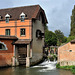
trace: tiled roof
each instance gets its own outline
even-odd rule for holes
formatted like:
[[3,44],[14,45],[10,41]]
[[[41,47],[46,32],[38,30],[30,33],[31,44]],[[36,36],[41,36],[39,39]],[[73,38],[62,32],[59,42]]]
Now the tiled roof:
[[26,39],[18,39],[17,41],[12,44],[29,44],[31,41],[32,40]]
[[9,39],[14,40],[19,39],[15,36],[12,36],[0,35],[0,39]]
[[75,43],[75,39],[69,42],[74,43]]
[[0,9],[0,15],[2,18],[2,20],[5,20],[5,15],[8,14],[10,15],[10,20],[17,19],[15,20],[20,19],[20,15],[22,12],[27,15],[27,18],[30,19],[38,19],[39,17],[40,12],[44,13],[43,14],[45,24],[46,22],[47,24],[47,21],[45,13],[43,9],[38,5],[35,5],[31,6],[26,6],[20,7],[10,8],[4,9]]

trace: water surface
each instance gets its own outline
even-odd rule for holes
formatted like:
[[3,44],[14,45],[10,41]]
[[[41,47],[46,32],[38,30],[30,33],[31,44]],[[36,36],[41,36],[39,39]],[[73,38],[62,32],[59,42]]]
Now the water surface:
[[13,67],[0,69],[0,75],[74,75],[70,72],[72,71],[67,70],[57,69],[56,68],[55,64],[56,66],[56,62],[50,62],[46,61],[36,66],[30,67],[31,68],[26,68],[23,66],[17,67]]

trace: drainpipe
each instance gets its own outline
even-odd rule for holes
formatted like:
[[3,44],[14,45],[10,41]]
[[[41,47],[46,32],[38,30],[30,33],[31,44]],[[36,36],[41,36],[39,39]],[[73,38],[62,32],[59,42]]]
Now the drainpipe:
[[15,20],[15,36],[17,36],[17,20]]
[[13,66],[17,65],[14,63],[16,63],[15,56],[15,45],[13,45],[13,53],[12,62],[12,66]]

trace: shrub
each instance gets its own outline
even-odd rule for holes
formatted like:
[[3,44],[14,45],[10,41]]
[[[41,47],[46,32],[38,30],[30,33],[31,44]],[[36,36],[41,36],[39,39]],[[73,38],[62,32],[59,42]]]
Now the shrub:
[[69,70],[71,70],[73,74],[74,73],[75,75],[75,66],[71,65],[73,66],[60,66],[59,62],[57,65],[56,63],[56,68],[60,69],[58,68],[62,69]]
[[60,63],[56,64],[56,68],[60,69],[58,68],[60,68],[60,64],[58,64]]
[[54,58],[52,57],[50,57],[50,61],[54,61]]
[[75,75],[75,66],[72,66],[72,70],[71,68],[72,73],[74,73]]

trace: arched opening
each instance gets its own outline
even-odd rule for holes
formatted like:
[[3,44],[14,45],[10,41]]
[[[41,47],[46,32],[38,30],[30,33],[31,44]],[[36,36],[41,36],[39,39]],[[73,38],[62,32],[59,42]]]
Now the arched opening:
[[41,38],[41,30],[36,30],[36,36],[37,38]]
[[5,44],[1,42],[0,43],[0,50],[7,50],[7,48]]
[[36,38],[44,38],[44,33],[42,33],[42,31],[38,29],[37,31],[36,29]]

